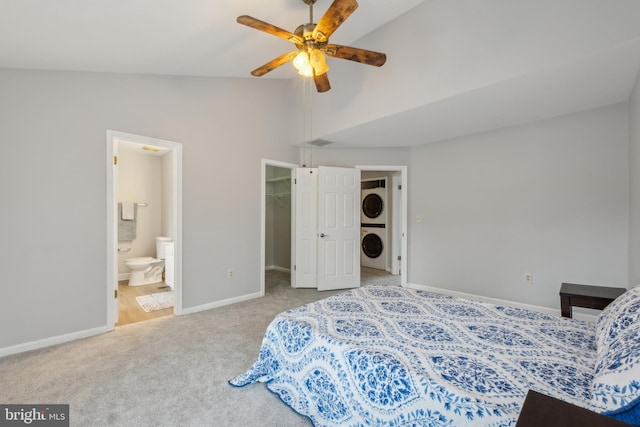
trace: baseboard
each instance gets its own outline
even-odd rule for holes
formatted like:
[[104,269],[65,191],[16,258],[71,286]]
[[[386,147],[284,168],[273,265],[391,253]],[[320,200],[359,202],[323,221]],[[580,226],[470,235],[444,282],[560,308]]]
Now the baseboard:
[[111,331],[112,329],[106,326],[101,327],[72,333],[56,336],[34,341],[3,348],[0,349],[0,357],[3,357],[11,355],[39,349],[56,345],[105,333]]
[[292,271],[288,268],[282,267],[272,265],[270,266],[265,267],[265,270],[274,270],[287,273],[289,273]]
[[127,280],[128,282],[130,275],[130,273],[118,273],[118,281],[122,281]]
[[255,293],[241,296],[227,299],[197,306],[188,308],[182,308],[180,315],[192,314],[195,313],[208,310],[249,300],[259,298],[264,296],[262,292],[257,292]]
[[[3,348],[0,348],[0,358],[11,355],[39,349],[56,345],[101,334],[114,330],[106,326],[101,327],[43,339]],[[184,315],[191,314],[236,303],[258,298],[264,296],[260,291],[256,293],[245,295],[185,309],[183,308],[180,312],[175,314]]]
[[[412,289],[428,291],[442,294],[494,304],[519,308],[540,312],[558,317],[561,317],[561,311],[558,309],[516,302],[472,294],[424,285],[421,285],[413,283],[407,283],[406,287]],[[574,313],[573,319],[583,320],[591,322],[595,321],[597,316],[581,313]]]

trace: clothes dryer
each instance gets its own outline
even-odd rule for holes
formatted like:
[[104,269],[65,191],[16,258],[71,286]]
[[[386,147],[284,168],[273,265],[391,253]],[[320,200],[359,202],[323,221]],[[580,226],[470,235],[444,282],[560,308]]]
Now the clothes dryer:
[[383,226],[371,227],[361,227],[361,266],[378,269],[385,270],[387,269],[387,229]]
[[381,179],[361,181],[361,223],[363,227],[369,224],[387,224],[387,199],[386,178]]

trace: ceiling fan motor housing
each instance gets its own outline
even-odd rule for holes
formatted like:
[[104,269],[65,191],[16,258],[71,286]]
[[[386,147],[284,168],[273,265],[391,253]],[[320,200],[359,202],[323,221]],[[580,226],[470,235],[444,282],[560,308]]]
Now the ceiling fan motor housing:
[[300,50],[304,50],[308,51],[314,48],[318,49],[322,49],[327,43],[319,43],[313,35],[313,32],[317,24],[315,23],[309,23],[298,26],[294,32],[294,34],[300,37],[304,40],[304,44],[297,44],[297,46]]

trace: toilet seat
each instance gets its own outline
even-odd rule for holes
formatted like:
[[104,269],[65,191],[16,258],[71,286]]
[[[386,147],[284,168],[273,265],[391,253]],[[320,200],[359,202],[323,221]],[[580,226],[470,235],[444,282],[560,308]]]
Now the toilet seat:
[[161,259],[157,259],[152,257],[135,257],[133,258],[129,258],[125,260],[125,264],[126,263],[130,265],[150,265],[162,261]]
[[147,262],[152,259],[154,259],[151,257],[133,257],[135,258],[130,258],[126,259],[126,262],[133,263],[140,263]]

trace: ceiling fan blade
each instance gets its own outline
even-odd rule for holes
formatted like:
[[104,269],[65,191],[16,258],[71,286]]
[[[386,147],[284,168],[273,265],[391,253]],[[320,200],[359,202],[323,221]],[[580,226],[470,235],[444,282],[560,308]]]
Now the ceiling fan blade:
[[252,28],[269,33],[278,37],[296,44],[302,44],[304,39],[288,31],[273,25],[257,19],[246,15],[242,15],[237,18],[237,22]]
[[267,63],[256,69],[251,72],[252,75],[258,77],[262,76],[288,62],[292,61],[297,55],[300,51],[291,51],[280,56]]
[[323,43],[327,41],[328,39],[335,31],[358,7],[356,0],[335,0],[317,24],[313,32],[313,36],[316,42]]
[[321,93],[330,90],[330,85],[327,73],[326,72],[321,75],[314,75],[314,79],[317,91],[317,92]]
[[337,58],[344,59],[378,67],[383,65],[386,61],[386,54],[353,47],[330,44],[324,48],[325,53],[329,56]]

